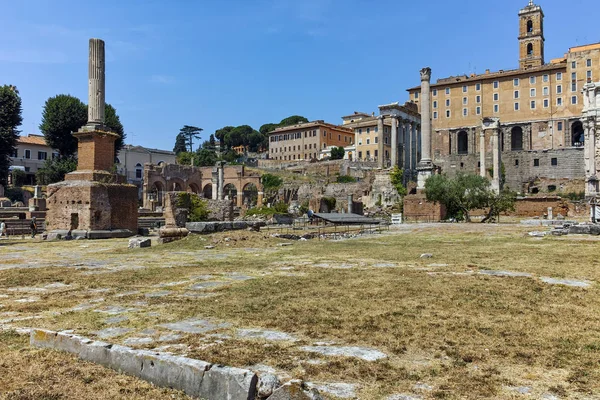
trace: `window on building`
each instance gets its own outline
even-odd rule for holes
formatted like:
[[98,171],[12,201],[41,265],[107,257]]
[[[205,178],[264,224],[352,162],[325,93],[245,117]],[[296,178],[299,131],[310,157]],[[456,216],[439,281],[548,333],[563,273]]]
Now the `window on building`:
[[591,67],[592,65],[592,61],[591,59],[587,59],[586,61],[586,65],[587,67]]
[[375,144],[379,143],[378,142],[378,136],[375,136],[374,141]]
[[498,113],[499,111],[499,106],[500,105],[496,104],[494,106],[494,113]]
[[[384,133],[388,133],[388,127],[384,127]],[[378,128],[376,128],[375,132],[378,132]]]
[[530,18],[527,22],[527,31],[528,33],[532,33],[533,31],[533,23],[531,19]]
[[47,160],[47,152],[43,151],[38,151],[38,160]]
[[499,85],[499,81],[494,81],[493,83],[493,87],[494,89],[498,89]]
[[548,82],[549,78],[549,75],[548,74],[544,74],[543,77],[543,82]]
[[517,111],[519,110],[519,104],[520,103],[516,102],[514,104],[514,110]]
[[476,91],[480,91],[481,89],[481,85],[482,84],[478,83],[476,85]]
[[533,44],[529,43],[528,45],[527,43],[527,55],[529,56],[533,56],[534,52]]
[[535,84],[536,82],[536,77],[534,76],[532,76],[529,78],[530,84]]
[[467,116],[468,114],[468,110],[467,108],[463,108],[463,116]]
[[571,99],[571,104],[575,105],[576,103],[577,105],[577,96],[572,96]]
[[493,99],[494,101],[498,101],[499,99],[499,95],[498,93],[494,93],[493,95]]
[[369,134],[370,132],[370,128],[367,128],[367,129],[366,133]]
[[433,89],[432,91],[432,95],[435,96],[437,96],[437,89]]
[[418,99],[419,97],[419,92],[415,92],[415,99]]
[[516,90],[514,92],[514,98],[517,99],[519,98],[519,92],[520,91]]
[[135,169],[135,175],[136,179],[142,179],[142,175],[143,169],[142,165],[139,163],[137,163]]
[[438,113],[439,112],[435,111],[433,113],[433,118],[436,119],[438,118]]
[[11,157],[16,158],[18,157],[18,151],[19,150],[15,149],[11,156]]
[[31,151],[27,149],[24,152],[24,158],[26,159],[30,159],[31,157]]
[[523,150],[523,131],[521,127],[520,126],[516,126],[511,129],[510,135],[511,137],[511,151],[519,151]]
[[539,167],[540,164],[539,159],[534,159],[533,161],[534,163],[534,167]]
[[450,111],[450,110],[446,110],[446,118],[450,118],[450,114],[451,116]]
[[590,70],[589,69],[586,73],[587,82],[589,83],[592,82],[592,71]]
[[561,94],[562,92],[562,85],[557,85],[556,88],[556,92],[557,94]]
[[366,140],[366,144],[369,145],[370,143],[370,138],[367,138]]
[[515,78],[513,81],[513,85],[515,86],[519,86],[519,78]]
[[378,150],[374,150],[374,156],[377,157],[378,155]]
[[572,82],[576,81],[577,79],[577,77],[576,72],[572,72],[571,77]]
[[564,122],[561,121],[557,122],[557,129],[558,131],[562,131],[563,129],[563,123]]
[[481,97],[482,96],[478,95],[476,97],[476,103],[481,103]]
[[458,154],[463,155],[468,154],[469,143],[468,138],[468,134],[465,130],[458,132],[457,137],[457,148]]
[[359,134],[362,134],[362,129],[357,130],[359,131]]
[[463,93],[467,93],[468,89],[469,88],[465,85],[463,85],[462,89]]
[[577,92],[577,83],[572,83],[571,86],[571,91],[573,92]]
[[536,102],[537,101],[533,100],[530,103],[530,107],[531,109],[535,109],[536,107]]
[[450,88],[446,88],[445,90],[445,94],[448,95],[450,95],[451,91],[451,90]]
[[325,137],[327,136],[327,132],[325,130],[323,133],[324,138]]
[[562,79],[562,72],[557,72],[556,75],[556,79],[557,81],[561,81]]
[[384,140],[384,144],[386,144],[387,146],[388,142],[388,137],[385,137]]
[[519,160],[517,159],[515,159],[515,166],[517,166],[518,168],[519,164]]
[[446,99],[446,107],[449,107],[450,105],[450,99]]
[[551,158],[551,166],[556,166],[558,165],[558,161],[557,158]]
[[576,68],[576,61],[573,61],[571,64],[571,68],[574,69]]
[[476,115],[480,115],[481,113],[481,108],[482,107],[478,106],[476,108]]
[[362,151],[359,151],[358,154],[358,158],[361,159],[362,159]]
[[543,87],[543,94],[544,96],[548,96],[549,94],[549,87],[545,86],[547,87]]
[[544,108],[548,108],[549,106],[549,99],[545,99],[544,98],[543,103]]
[[433,101],[433,107],[434,109],[437,108],[437,101]]
[[537,89],[533,88],[531,89],[530,90],[530,97],[535,97],[536,95],[536,90]]
[[467,105],[468,103],[468,99],[467,97],[463,97],[463,105]]

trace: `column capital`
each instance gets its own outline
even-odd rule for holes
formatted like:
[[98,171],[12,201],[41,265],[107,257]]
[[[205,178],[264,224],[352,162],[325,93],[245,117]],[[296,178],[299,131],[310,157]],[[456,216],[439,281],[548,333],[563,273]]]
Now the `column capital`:
[[431,78],[431,68],[429,67],[425,67],[420,70],[421,77],[421,81],[425,81],[429,82]]

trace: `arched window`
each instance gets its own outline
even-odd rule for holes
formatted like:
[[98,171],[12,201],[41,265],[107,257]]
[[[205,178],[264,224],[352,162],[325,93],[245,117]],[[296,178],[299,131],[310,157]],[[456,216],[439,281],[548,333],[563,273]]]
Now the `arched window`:
[[527,54],[528,56],[532,56],[533,54],[533,44],[529,43],[527,46]]
[[512,128],[511,133],[511,150],[514,151],[518,151],[523,150],[523,131],[521,127],[517,126]]
[[458,152],[461,155],[468,154],[468,133],[465,131],[460,131],[457,136]]
[[142,175],[143,169],[142,165],[139,163],[137,163],[135,169],[136,179],[142,179]]
[[583,126],[581,121],[577,121],[572,124],[571,128],[572,136],[572,146],[574,146],[579,147],[584,145],[585,138],[584,137],[584,131]]
[[527,23],[527,31],[528,33],[532,33],[533,31],[533,22],[530,20],[528,20]]

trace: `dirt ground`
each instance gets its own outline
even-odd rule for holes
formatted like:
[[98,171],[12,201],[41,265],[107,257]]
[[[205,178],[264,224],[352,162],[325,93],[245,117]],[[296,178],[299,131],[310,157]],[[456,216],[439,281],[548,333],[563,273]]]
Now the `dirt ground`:
[[600,391],[600,315],[598,238],[582,236],[532,238],[527,233],[541,228],[514,224],[408,224],[383,233],[342,240],[292,241],[271,237],[271,233],[242,231],[190,237],[181,241],[144,249],[127,249],[127,240],[48,242],[36,240],[0,240],[0,325],[5,331],[0,337],[0,397],[9,399],[134,398],[185,398],[181,393],[155,388],[148,384],[81,361],[65,354],[29,348],[26,338],[9,331],[20,326],[74,331],[81,335],[138,348],[156,349],[221,364],[275,372],[283,379],[302,378],[331,398],[389,399],[528,398],[561,399],[595,399]]

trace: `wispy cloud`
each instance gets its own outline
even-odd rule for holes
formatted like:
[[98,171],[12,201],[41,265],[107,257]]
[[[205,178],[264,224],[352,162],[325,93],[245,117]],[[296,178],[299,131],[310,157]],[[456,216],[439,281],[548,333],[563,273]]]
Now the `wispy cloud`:
[[150,82],[160,84],[171,84],[175,82],[175,78],[171,76],[155,74],[151,76],[150,81]]

